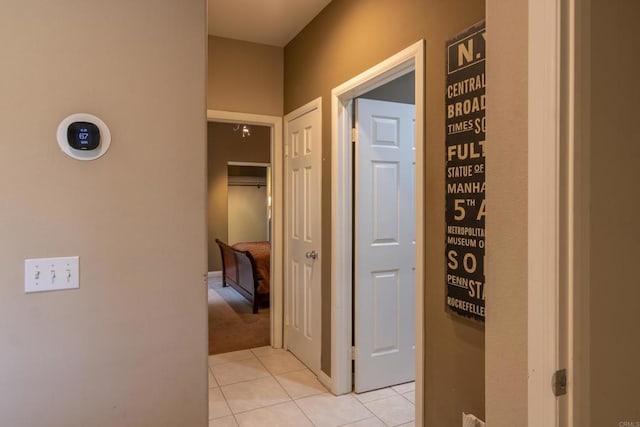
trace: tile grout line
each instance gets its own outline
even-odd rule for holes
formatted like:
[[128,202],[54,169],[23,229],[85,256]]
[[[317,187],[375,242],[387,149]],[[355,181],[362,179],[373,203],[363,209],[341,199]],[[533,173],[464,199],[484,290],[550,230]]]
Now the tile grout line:
[[411,403],[414,407],[414,412],[415,410],[415,403],[410,400],[409,398],[404,395],[406,394],[400,394],[400,396],[401,396]]
[[[271,407],[290,402],[293,402],[310,422],[315,426],[315,425],[296,403],[293,397],[280,382],[274,373],[273,374],[262,361],[259,356],[250,350],[254,357],[262,365],[269,375],[266,377],[262,377],[230,384],[226,385],[232,385],[271,377],[285,393],[288,397],[288,401],[266,405],[261,407],[239,412],[234,412],[228,402],[227,396],[222,388],[224,386],[219,385],[220,390],[226,403],[234,418],[237,424],[239,424],[236,415],[242,414],[261,409]],[[280,373],[279,375],[294,372],[307,370],[309,368],[304,368]],[[241,359],[244,360],[251,360],[249,359]],[[223,418],[225,416],[217,418]]]
[[[231,360],[213,365],[208,365],[208,368],[213,376],[219,388],[226,405],[227,405],[236,424],[239,425],[237,416],[246,413],[291,402],[293,402],[296,407],[313,426],[317,426],[314,422],[298,403],[299,400],[314,396],[315,395],[303,396],[298,398],[294,398],[278,379],[275,375],[285,375],[292,372],[311,371],[305,366],[304,368],[283,372],[276,374],[272,373],[258,355],[253,350],[255,349],[248,349],[252,357],[238,360]],[[271,377],[285,393],[288,398],[286,401],[267,405],[261,407],[235,413],[232,409],[222,388],[228,386],[267,378]],[[218,380],[213,371],[213,366],[218,366],[227,363],[240,362],[253,359],[257,359],[259,363],[266,371],[268,375],[266,376],[229,384],[221,385]],[[408,402],[415,407],[415,404],[408,399],[404,394],[399,392],[391,387],[388,387],[394,394],[390,396],[381,397],[364,402],[357,398],[355,393],[351,392],[350,394],[356,401],[370,412],[372,416],[361,420],[353,421],[357,422],[370,419],[376,419],[387,427],[400,426],[404,424],[402,423],[391,426],[386,423],[368,408],[366,404],[397,396],[401,396]],[[225,416],[214,418],[217,419],[225,418]],[[330,393],[326,388],[324,393]],[[352,423],[341,424],[345,426]],[[267,354],[262,357],[271,356]],[[411,393],[410,390],[405,393]]]
[[[297,400],[299,399],[294,399],[293,401],[296,406],[301,413],[308,419],[312,426],[317,427],[317,425],[311,419],[303,409],[299,406]],[[300,399],[302,399],[301,397]]]
[[[294,404],[298,409],[309,421],[313,426],[317,426],[313,422],[297,403],[296,401],[286,389],[280,382],[276,377],[260,359],[260,358],[252,349],[251,352],[254,356],[259,362],[267,371],[269,374],[284,391],[285,393],[289,398],[289,402],[293,402]],[[308,368],[304,367],[306,368],[286,372],[280,373],[280,375],[292,372],[307,370]],[[288,403],[286,402],[280,402],[280,403],[269,405],[264,406],[263,408],[274,406],[281,404]],[[233,414],[237,424],[239,424],[235,416],[237,414]],[[227,401],[226,396],[223,391],[223,396]],[[244,411],[246,412],[250,412],[251,410],[249,411]],[[257,409],[261,409],[262,408],[257,408]]]

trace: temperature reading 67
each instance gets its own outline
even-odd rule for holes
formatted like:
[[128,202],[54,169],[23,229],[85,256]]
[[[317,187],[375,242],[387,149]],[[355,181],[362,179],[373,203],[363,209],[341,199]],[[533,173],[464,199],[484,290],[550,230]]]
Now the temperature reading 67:
[[[470,199],[454,199],[454,208],[455,212],[454,219],[458,221],[464,220],[467,215],[467,211],[471,208],[477,208],[477,203],[476,199]],[[482,200],[476,215],[475,214],[475,219],[479,221],[485,216],[485,200]]]

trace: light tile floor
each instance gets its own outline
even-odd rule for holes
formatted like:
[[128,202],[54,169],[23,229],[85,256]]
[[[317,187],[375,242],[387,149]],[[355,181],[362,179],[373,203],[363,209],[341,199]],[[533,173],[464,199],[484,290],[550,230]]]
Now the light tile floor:
[[290,353],[284,350],[261,347],[253,349],[209,356],[209,427],[235,426],[278,427],[339,427],[414,426],[414,382],[366,393],[337,396],[331,395],[309,370]]

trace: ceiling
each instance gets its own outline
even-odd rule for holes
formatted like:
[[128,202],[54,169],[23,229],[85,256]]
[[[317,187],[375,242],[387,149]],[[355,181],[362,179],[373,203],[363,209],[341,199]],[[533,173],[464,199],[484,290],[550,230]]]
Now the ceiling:
[[283,47],[299,33],[331,0],[208,0],[208,26],[210,35],[281,47]]

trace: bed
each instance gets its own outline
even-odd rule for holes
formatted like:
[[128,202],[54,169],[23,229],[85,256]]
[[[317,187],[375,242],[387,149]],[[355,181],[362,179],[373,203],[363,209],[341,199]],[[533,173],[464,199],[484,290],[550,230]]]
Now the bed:
[[221,251],[223,280],[223,286],[231,286],[248,300],[252,305],[254,314],[258,312],[259,305],[269,301],[270,277],[270,242],[247,242],[237,243],[231,246],[220,240],[215,239]]

